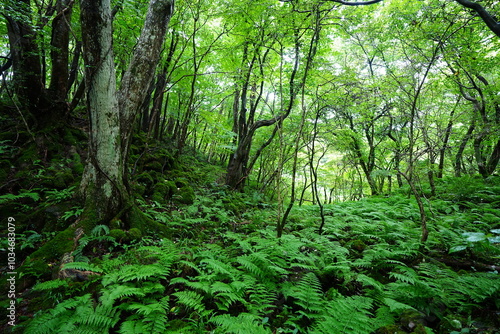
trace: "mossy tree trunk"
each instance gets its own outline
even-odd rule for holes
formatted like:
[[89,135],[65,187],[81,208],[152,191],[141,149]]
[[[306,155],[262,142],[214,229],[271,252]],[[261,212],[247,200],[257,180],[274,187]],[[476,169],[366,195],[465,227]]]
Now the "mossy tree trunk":
[[121,149],[120,120],[112,45],[112,24],[111,9],[109,0],[92,1],[88,0],[81,0],[81,21],[83,41],[86,85],[87,89],[87,106],[90,118],[89,154],[80,189],[84,198],[86,211],[91,211],[97,221],[108,221],[121,209],[127,196],[127,192],[124,182],[122,166],[124,162]]
[[131,195],[128,185],[127,164],[130,144],[137,115],[147,92],[143,87],[148,87],[158,63],[168,23],[173,11],[173,1],[151,0],[148,9],[144,25],[131,61],[127,71],[123,77],[120,90],[117,90],[112,44],[112,14],[110,0],[81,0],[81,20],[87,94],[87,104],[90,121],[89,154],[80,189],[85,203],[83,218],[87,224],[107,224],[112,218],[117,216],[131,205]]

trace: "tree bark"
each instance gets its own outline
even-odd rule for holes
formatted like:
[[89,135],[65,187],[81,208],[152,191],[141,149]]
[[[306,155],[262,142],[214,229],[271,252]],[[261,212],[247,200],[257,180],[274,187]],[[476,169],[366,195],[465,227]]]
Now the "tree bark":
[[[47,9],[47,21],[55,11],[55,16],[52,20],[51,27],[52,34],[50,42],[51,79],[48,89],[45,84],[45,66],[42,67],[44,55],[38,44],[38,36],[32,22],[31,0],[21,0],[19,1],[11,1],[11,5],[5,16],[7,20],[7,26],[11,55],[13,62],[14,81],[17,95],[22,104],[31,116],[31,125],[40,128],[62,124],[61,120],[65,120],[69,107],[67,103],[68,83],[68,71],[69,55],[68,48],[70,36],[70,24],[73,1],[67,0],[57,0],[54,10]],[[43,28],[45,20],[38,24]]]
[[83,50],[85,66],[85,76],[87,91],[87,107],[90,120],[89,153],[87,164],[82,178],[80,191],[85,201],[85,210],[84,215],[93,215],[94,222],[105,223],[119,212],[127,199],[127,192],[123,179],[123,169],[124,161],[121,148],[120,116],[117,97],[114,61],[112,46],[112,21],[110,0],[81,0],[81,22],[83,42]]
[[454,0],[458,3],[467,8],[474,10],[481,18],[486,24],[491,31],[495,33],[499,38],[500,36],[500,23],[496,20],[494,16],[492,15],[483,7],[478,3],[472,1],[466,0]]
[[127,161],[135,120],[146,94],[144,87],[148,87],[158,62],[168,23],[173,11],[173,1],[151,0],[148,9],[145,22],[129,67],[123,77],[120,92],[116,90],[116,76],[112,46],[112,15],[110,0],[81,0],[81,17],[87,93],[87,104],[90,120],[89,156],[82,180],[80,190],[85,200],[84,217],[92,219],[94,223],[106,224],[112,218],[118,215],[131,204],[131,196],[127,184]]
[[[123,153],[124,162],[128,160],[130,143],[136,118],[146,94],[144,87],[148,87],[154,75],[160,56],[168,25],[173,12],[174,0],[151,0],[147,12],[145,22],[143,27],[131,62],[122,80],[118,98],[120,112],[121,142],[121,149]],[[125,165],[122,165],[123,173],[126,174]]]
[[[21,0],[17,1],[12,1],[11,13],[7,12],[6,16],[11,56],[13,63],[14,82],[16,89],[16,93],[23,105],[25,105],[30,113],[37,110],[41,102],[41,98],[45,88],[43,80],[40,53],[36,42],[37,35],[30,22],[32,14],[30,0]],[[35,112],[34,117],[38,116]]]

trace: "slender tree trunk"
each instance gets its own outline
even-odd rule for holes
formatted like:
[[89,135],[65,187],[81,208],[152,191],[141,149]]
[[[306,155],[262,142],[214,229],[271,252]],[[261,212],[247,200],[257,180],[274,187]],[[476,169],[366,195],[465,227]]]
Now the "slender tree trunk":
[[455,156],[455,175],[456,177],[460,177],[462,172],[462,168],[463,152],[464,152],[468,142],[472,136],[473,133],[475,128],[475,122],[473,121],[469,127],[466,134],[461,141],[460,145]]
[[[168,25],[170,18],[173,13],[174,0],[150,0],[146,18],[132,59],[128,69],[124,75],[118,96],[120,112],[121,142],[124,161],[127,161],[129,154],[130,143],[136,118],[145,95],[144,87],[148,87],[154,75],[160,56]],[[123,170],[126,165],[122,165]]]

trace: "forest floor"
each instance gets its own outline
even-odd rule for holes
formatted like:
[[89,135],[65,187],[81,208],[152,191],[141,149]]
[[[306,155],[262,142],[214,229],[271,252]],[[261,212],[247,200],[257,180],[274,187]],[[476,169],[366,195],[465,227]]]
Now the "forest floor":
[[[317,205],[294,206],[281,238],[276,238],[276,222],[280,219],[284,204],[270,201],[251,187],[244,193],[234,193],[216,182],[224,170],[193,156],[171,157],[166,149],[149,145],[149,155],[141,155],[137,146],[132,184],[138,206],[151,219],[164,225],[170,232],[168,238],[151,231],[128,230],[115,221],[110,225],[99,225],[88,234],[66,237],[65,242],[75,243],[73,252],[63,257],[47,257],[42,261],[30,261],[30,255],[48,243],[78,218],[83,210],[74,196],[83,167],[77,148],[68,145],[60,156],[38,158],[37,152],[17,148],[4,141],[1,148],[8,158],[2,160],[2,187],[5,194],[0,196],[1,217],[12,217],[15,228],[15,249],[9,244],[9,226],[2,230],[0,248],[3,259],[15,250],[14,270],[18,271],[14,288],[5,281],[12,270],[7,262],[1,269],[5,290],[14,289],[15,299],[7,293],[0,298],[1,316],[0,332],[11,333],[369,333],[500,333],[500,177],[484,179],[473,177],[438,179],[436,196],[431,197],[425,184],[419,189],[424,199],[429,232],[428,241],[421,243],[421,218],[417,204],[408,189],[381,196],[325,205],[325,227],[319,235],[320,211]],[[9,326],[9,306],[15,300],[15,326]]]

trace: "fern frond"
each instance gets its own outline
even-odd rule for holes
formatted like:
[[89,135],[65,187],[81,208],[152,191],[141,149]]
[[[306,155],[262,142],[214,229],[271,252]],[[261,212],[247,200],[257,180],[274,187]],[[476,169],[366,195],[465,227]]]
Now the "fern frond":
[[394,269],[400,272],[392,271],[389,275],[390,277],[395,279],[399,281],[411,284],[415,284],[418,279],[418,276],[416,272],[412,269],[408,267],[404,266],[399,266]]
[[294,303],[299,306],[306,311],[309,318],[315,314],[319,313],[324,310],[325,305],[322,291],[320,282],[314,273],[309,272],[294,286],[290,289],[284,291],[285,296],[295,298]]
[[68,280],[64,279],[54,279],[56,280],[52,280],[38,283],[31,289],[34,291],[40,291],[53,290],[62,287],[68,287],[69,285]]
[[206,294],[211,295],[212,289],[211,285],[212,285],[211,281],[207,280],[199,281],[191,281],[186,279],[182,277],[176,277],[176,278],[171,279],[170,284],[183,284],[188,287],[199,292],[205,293]]
[[142,288],[133,285],[127,284],[121,285],[115,285],[110,288],[104,290],[104,291],[100,298],[100,302],[105,306],[109,306],[113,305],[116,300],[121,299],[125,297],[143,297],[146,295]]
[[272,331],[262,326],[262,318],[251,314],[246,313],[242,313],[235,317],[231,316],[227,314],[215,316],[210,319],[210,322],[218,326],[214,333],[229,334],[270,334]]
[[196,312],[203,314],[206,309],[204,304],[203,303],[203,296],[194,291],[187,290],[185,291],[179,291],[172,294],[178,298],[178,303],[181,304],[190,309],[192,309]]
[[210,269],[214,274],[229,278],[233,280],[234,280],[235,276],[235,269],[231,266],[221,261],[211,258],[206,258],[202,260],[201,259],[200,264],[201,264],[207,265],[205,266]]
[[358,296],[343,298],[341,297],[329,303],[326,310],[321,316],[313,328],[309,333],[314,334],[329,334],[333,333],[340,334],[368,334],[373,332],[375,328],[374,327],[372,316],[369,310],[372,306],[371,299],[369,298]]
[[127,265],[123,266],[118,270],[110,273],[105,276],[102,281],[103,286],[107,286],[110,284],[115,283],[137,281],[142,281],[153,278],[156,280],[165,279],[168,273],[163,267],[157,264],[151,264],[149,265]]
[[99,305],[94,308],[94,303],[90,294],[66,300],[39,317],[35,317],[24,333],[32,334],[59,333],[84,333],[91,334],[106,333],[119,321],[120,310],[110,307]]
[[89,263],[83,262],[70,262],[63,265],[63,269],[73,269],[85,271],[89,271],[97,273],[103,273],[104,271],[100,268],[95,265]]
[[251,285],[247,292],[249,295],[249,303],[246,304],[248,311],[253,314],[260,315],[264,315],[269,313],[276,307],[275,303],[277,299],[277,293],[275,289],[270,289],[266,285],[255,282],[255,283]]

